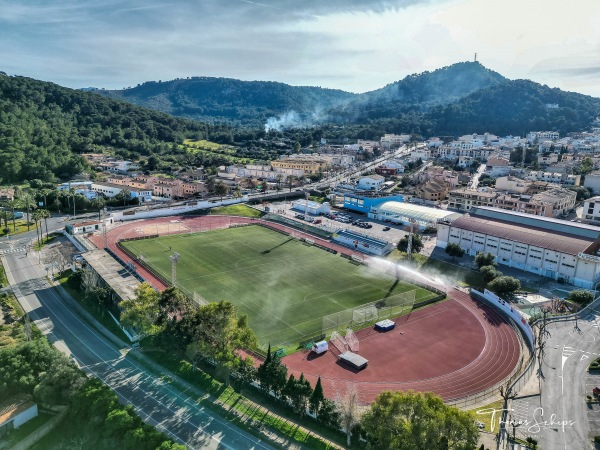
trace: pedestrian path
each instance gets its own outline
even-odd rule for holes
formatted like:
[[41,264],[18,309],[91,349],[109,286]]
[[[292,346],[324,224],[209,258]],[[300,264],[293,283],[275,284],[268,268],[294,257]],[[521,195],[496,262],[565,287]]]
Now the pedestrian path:
[[21,248],[14,248],[2,250],[0,250],[0,255],[12,254],[22,252],[24,252],[28,249],[24,247],[19,247]]

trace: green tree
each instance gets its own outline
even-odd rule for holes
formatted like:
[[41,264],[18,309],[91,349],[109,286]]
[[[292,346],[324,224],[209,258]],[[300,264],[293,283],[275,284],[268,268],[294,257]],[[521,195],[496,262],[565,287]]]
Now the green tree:
[[398,392],[386,392],[380,394],[362,418],[361,423],[367,434],[367,439],[372,448],[384,448],[392,450],[471,450],[475,448],[478,438],[479,432],[472,414],[444,404],[441,398],[432,393]]
[[481,252],[476,255],[475,259],[475,263],[476,263],[479,269],[480,269],[484,266],[495,266],[496,264],[496,259],[494,255],[488,252]]
[[291,374],[284,388],[283,393],[286,398],[290,401],[293,406],[295,412],[301,414],[299,415],[304,416],[312,391],[310,384],[305,378],[303,374],[296,380],[293,374]]
[[85,382],[86,378],[82,372],[63,355],[57,352],[47,371],[43,375],[39,384],[34,389],[34,395],[37,400],[49,404],[66,405]]
[[220,181],[219,181],[214,184],[214,186],[213,190],[215,195],[220,197],[222,202],[224,196],[227,194],[229,189],[227,185]]
[[594,295],[591,291],[585,290],[573,290],[568,294],[567,300],[572,301],[582,306],[586,306],[588,304],[594,299]]
[[32,208],[35,208],[35,204],[32,196],[28,193],[24,193],[20,196],[19,200],[21,204],[25,209],[26,214],[27,228],[29,232],[30,230],[30,212]]
[[502,273],[497,270],[493,265],[488,265],[486,266],[482,266],[480,269],[484,282],[488,283],[497,278],[503,275],[502,274]]
[[520,281],[514,277],[506,276],[501,276],[496,278],[487,285],[488,289],[496,294],[501,297],[508,297],[512,295],[520,289],[521,285]]
[[325,398],[322,386],[321,377],[319,377],[316,384],[314,389],[309,399],[309,405],[311,411],[318,415],[321,406]]
[[49,210],[44,208],[45,209],[39,209],[40,213],[40,217],[44,220],[46,231],[46,239],[48,239],[49,233],[48,229],[48,225],[47,221],[51,216],[50,212]]
[[36,227],[36,234],[38,242],[38,247],[42,246],[40,240],[41,236],[41,231],[39,225],[39,223],[42,219],[42,215],[41,210],[38,209],[34,211],[32,215],[32,219],[34,220]]
[[259,367],[257,373],[257,378],[263,391],[267,393],[271,391],[277,396],[279,396],[283,390],[286,384],[287,374],[287,367],[282,364],[280,357],[272,353],[270,345],[269,346],[266,359]]
[[161,311],[159,304],[159,295],[148,283],[144,282],[135,289],[135,298],[122,301],[120,304],[121,311],[121,322],[124,326],[133,328],[136,332],[142,336],[153,335],[161,331],[162,327],[158,324]]
[[15,219],[16,221],[15,210],[16,208],[20,207],[20,203],[18,199],[14,199],[8,202],[7,203],[7,204],[11,209],[13,225],[13,232],[16,228],[16,224]]
[[100,222],[101,218],[101,210],[106,206],[106,202],[104,198],[100,197],[97,197],[92,200],[91,205],[94,209],[98,211],[98,219]]
[[230,379],[230,373],[238,368],[241,363],[241,359],[236,352],[244,348],[251,348],[256,346],[256,338],[248,323],[247,315],[238,315],[236,307],[228,301],[220,301],[201,306],[193,313],[195,325],[193,329],[192,341],[189,349],[192,353],[201,355],[215,362],[217,366],[217,370],[228,386]]
[[462,258],[462,256],[464,256],[465,251],[461,248],[459,244],[455,243],[448,243],[445,249],[445,253],[452,257],[452,261],[454,262],[456,258]]
[[[423,249],[424,245],[421,236],[417,234],[413,233],[412,236],[412,253],[419,253]],[[407,252],[409,235],[406,235],[400,239],[397,245],[397,249],[402,252]]]

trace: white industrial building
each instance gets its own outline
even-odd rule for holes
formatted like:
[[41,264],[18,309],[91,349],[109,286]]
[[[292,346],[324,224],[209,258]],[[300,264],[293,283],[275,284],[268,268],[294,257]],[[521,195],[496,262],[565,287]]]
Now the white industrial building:
[[500,264],[516,268],[557,280],[561,279],[576,286],[593,290],[600,277],[600,227],[550,218],[486,207],[472,208],[469,214],[453,221],[443,222],[438,224],[437,246],[444,248],[450,243],[455,243],[461,246],[467,254],[474,256],[481,252],[488,252],[496,256],[496,261]]
[[292,209],[302,213],[316,215],[320,215],[327,214],[331,212],[330,204],[326,202],[322,204],[317,202],[312,201],[303,199],[292,201]]
[[436,227],[439,220],[453,220],[462,216],[461,214],[451,211],[409,203],[393,201],[389,201],[373,207],[367,215],[371,218],[388,222],[407,225],[413,223],[417,228],[424,229],[428,227]]

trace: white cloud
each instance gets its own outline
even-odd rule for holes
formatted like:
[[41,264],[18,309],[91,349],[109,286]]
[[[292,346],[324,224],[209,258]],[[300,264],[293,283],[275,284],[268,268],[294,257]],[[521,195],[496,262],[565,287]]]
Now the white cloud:
[[0,1],[0,70],[58,82],[72,87],[89,86],[117,88],[145,81],[198,75],[282,81],[294,84],[307,84],[358,91],[375,89],[408,75],[471,59],[476,51],[482,63],[510,78],[528,78],[555,86],[600,96],[600,51],[600,7],[597,0],[577,0],[577,6],[561,0],[329,0],[307,0],[300,2],[289,0],[184,0],[174,3],[138,0],[118,1],[65,0],[59,4],[37,1]]

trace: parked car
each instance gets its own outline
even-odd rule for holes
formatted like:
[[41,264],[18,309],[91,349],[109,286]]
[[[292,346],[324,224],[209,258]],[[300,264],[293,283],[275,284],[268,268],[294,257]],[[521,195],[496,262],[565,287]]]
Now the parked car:
[[389,231],[390,229],[391,228],[387,226],[383,228],[382,231]]
[[600,396],[600,386],[597,386],[593,388],[593,395],[596,396]]

